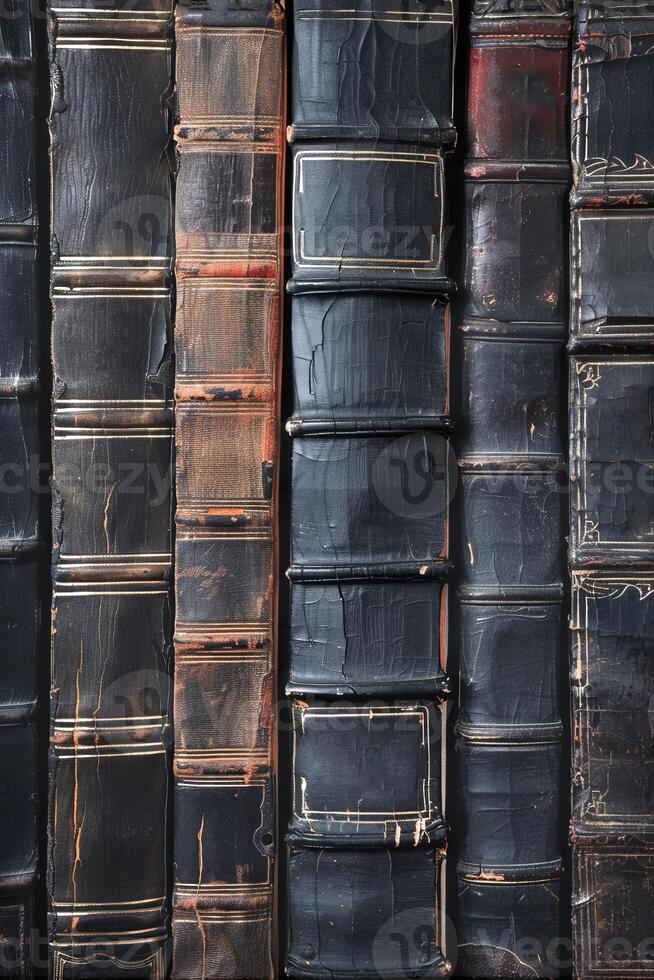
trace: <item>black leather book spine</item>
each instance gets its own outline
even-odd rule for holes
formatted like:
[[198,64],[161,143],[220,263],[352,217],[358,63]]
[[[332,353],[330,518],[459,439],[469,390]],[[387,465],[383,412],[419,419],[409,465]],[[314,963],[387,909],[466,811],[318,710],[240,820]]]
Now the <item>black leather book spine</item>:
[[53,311],[53,589],[49,835],[48,847],[49,931],[52,976],[59,978],[126,977],[164,978],[166,968],[169,909],[168,826],[170,771],[170,617],[172,393],[170,371],[171,313],[170,297],[172,164],[171,157],[171,6],[150,2],[99,3],[65,0],[50,7],[52,218],[51,296]]
[[285,968],[289,976],[307,978],[440,977],[451,972],[441,944],[443,909],[439,892],[439,871],[445,840],[442,776],[443,700],[450,690],[446,673],[449,498],[453,490],[450,450],[448,278],[444,260],[445,225],[444,152],[453,142],[452,95],[453,16],[450,1],[432,0],[414,9],[372,0],[350,7],[331,0],[295,4],[292,90],[292,356],[295,402],[288,428],[292,438],[291,564],[291,637],[287,693],[291,695],[292,747],[289,896],[290,936]]
[[654,977],[654,906],[650,895],[654,849],[654,759],[652,750],[651,695],[654,678],[654,524],[652,520],[652,446],[650,409],[654,388],[654,261],[651,242],[654,231],[654,130],[650,94],[654,77],[654,5],[610,2],[578,5],[574,39],[572,139],[574,178],[572,197],[570,402],[572,627],[571,670],[573,732],[571,840],[573,852],[573,933],[575,974],[579,977]]
[[463,976],[559,976],[565,965],[566,909],[562,849],[567,812],[562,780],[564,768],[562,709],[565,610],[563,606],[565,485],[564,347],[567,334],[567,201],[570,174],[568,132],[570,12],[564,2],[473,3],[470,29],[465,186],[466,225],[464,291],[456,351],[461,370],[460,400],[455,418],[461,490],[457,545],[457,611],[460,666],[456,734],[459,792],[454,841],[457,862],[459,969]]
[[46,528],[45,495],[39,486],[43,414],[42,394],[43,350],[47,319],[40,294],[37,191],[36,74],[34,33],[30,9],[10,1],[0,15],[0,299],[0,788],[0,976],[23,979],[32,976],[34,917],[39,855],[38,822],[39,769],[37,711],[39,685],[41,625],[43,614]]

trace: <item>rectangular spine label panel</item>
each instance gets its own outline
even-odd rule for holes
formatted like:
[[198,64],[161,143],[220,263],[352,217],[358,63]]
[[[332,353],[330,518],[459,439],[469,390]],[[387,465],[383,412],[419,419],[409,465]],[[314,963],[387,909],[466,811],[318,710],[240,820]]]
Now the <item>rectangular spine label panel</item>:
[[573,873],[574,893],[592,896],[592,900],[580,904],[575,916],[575,940],[579,958],[578,975],[596,977],[646,977],[651,975],[652,963],[652,937],[654,933],[654,920],[650,892],[652,869],[652,853],[650,848],[636,844],[626,848],[616,845],[575,849]]
[[579,13],[578,32],[581,43],[575,46],[573,66],[573,163],[575,170],[575,186],[572,200],[575,205],[629,202],[640,204],[654,201],[654,130],[648,96],[654,82],[654,11],[649,4],[638,5],[610,2],[600,10],[581,3]]
[[[311,846],[316,839],[323,846],[378,846],[380,837],[397,847],[401,845],[405,836],[411,844],[443,839],[445,826],[440,811],[440,790],[439,727],[437,714],[431,704],[394,703],[391,707],[342,703],[326,704],[317,702],[305,707],[297,702],[293,706],[293,747],[294,777],[293,810],[290,838],[293,842]],[[345,730],[353,753],[350,760],[339,759]],[[331,770],[329,781],[320,775],[326,770]]]
[[580,562],[597,559],[620,564],[651,561],[654,547],[654,524],[651,511],[653,449],[650,437],[650,403],[654,371],[654,359],[614,355],[607,357],[576,357],[571,360],[573,437],[571,456],[575,485],[571,500],[571,544],[574,560]]
[[654,663],[652,652],[653,607],[651,573],[624,572],[576,572],[573,581],[573,666],[574,670],[573,707],[576,737],[574,747],[573,832],[580,837],[614,828],[641,836],[651,832],[654,825],[654,766],[649,711]]
[[652,252],[654,241],[654,210],[645,208],[612,210],[590,209],[573,211],[571,228],[572,256],[571,284],[572,300],[571,338],[573,347],[582,349],[594,343],[613,342],[625,347],[637,347],[652,340],[654,329],[652,310],[654,306],[654,258]]
[[[448,283],[443,269],[442,244],[443,222],[443,165],[440,153],[417,152],[409,145],[376,143],[368,148],[362,143],[295,144],[293,150],[293,287],[299,291],[334,281],[363,287],[410,288],[422,282],[428,287],[445,289]],[[387,200],[393,201],[392,210],[388,209]]]

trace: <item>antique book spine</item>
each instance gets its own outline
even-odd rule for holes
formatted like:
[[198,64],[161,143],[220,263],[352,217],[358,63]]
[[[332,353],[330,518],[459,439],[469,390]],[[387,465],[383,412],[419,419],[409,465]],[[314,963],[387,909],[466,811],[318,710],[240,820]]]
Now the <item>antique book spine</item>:
[[295,400],[288,427],[292,440],[290,657],[286,692],[291,695],[292,751],[289,882],[290,928],[286,973],[301,978],[445,977],[452,969],[443,952],[439,870],[445,842],[442,773],[443,699],[449,690],[445,667],[447,636],[448,510],[451,491],[448,279],[443,258],[445,213],[443,152],[454,140],[452,113],[453,12],[450,0],[429,0],[417,10],[373,0],[347,7],[335,0],[299,0],[295,7],[292,91],[293,208],[292,231],[292,358]]
[[464,976],[558,976],[565,966],[566,907],[562,849],[567,813],[563,788],[563,693],[565,611],[563,605],[565,514],[563,467],[566,453],[563,373],[567,307],[566,276],[567,199],[570,172],[568,130],[570,12],[564,2],[474,2],[471,16],[465,181],[466,223],[464,297],[456,353],[462,371],[456,430],[461,489],[461,515],[458,559],[459,701],[456,731],[459,788],[454,842],[457,861],[459,966]]
[[0,520],[0,782],[3,791],[0,809],[0,975],[19,979],[32,976],[39,842],[38,825],[39,766],[37,712],[46,564],[44,546],[48,538],[46,499],[39,484],[44,412],[42,397],[46,312],[40,290],[38,232],[35,38],[30,10],[10,2],[0,17],[0,309]]
[[651,898],[652,867],[654,860],[654,756],[652,750],[651,703],[654,678],[654,528],[651,499],[654,458],[651,430],[651,405],[654,386],[654,207],[654,134],[650,95],[654,81],[654,5],[610,1],[601,5],[580,3],[574,37],[572,137],[573,163],[571,278],[571,515],[572,631],[571,670],[573,733],[572,787],[573,913],[574,972],[577,977],[654,977],[654,905]]
[[221,0],[202,4],[184,0],[176,6],[177,155],[176,238],[177,311],[175,333],[176,546],[175,569],[175,818],[173,920],[173,978],[272,978],[276,956],[273,911],[276,837],[274,791],[276,745],[273,726],[277,625],[279,394],[282,296],[283,188],[285,152],[285,24],[283,6],[275,0],[259,0],[243,5]]
[[51,112],[53,439],[53,596],[48,874],[51,969],[56,978],[140,976],[155,980],[165,977],[169,912],[167,834],[171,773],[169,720],[171,631],[169,583],[171,526],[172,394],[170,387],[171,310],[170,305],[172,164],[171,145],[171,10],[148,2],[100,3],[59,0],[50,10]]

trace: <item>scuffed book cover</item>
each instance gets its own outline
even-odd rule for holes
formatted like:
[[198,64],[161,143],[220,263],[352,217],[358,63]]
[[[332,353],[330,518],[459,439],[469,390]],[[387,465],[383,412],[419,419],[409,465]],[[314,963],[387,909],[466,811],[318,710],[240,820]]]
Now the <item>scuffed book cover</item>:
[[654,257],[651,244],[654,239],[654,211],[650,208],[582,208],[573,210],[571,218],[571,349],[576,350],[589,350],[599,345],[620,349],[636,349],[648,346],[654,337]]
[[652,385],[654,381],[654,361],[646,355],[629,357],[621,354],[594,354],[571,358],[571,474],[573,482],[571,497],[571,562],[576,565],[646,566],[654,562],[654,524],[651,518],[651,477],[653,454],[650,433],[650,405]]
[[654,124],[649,104],[649,97],[654,81],[654,5],[623,0],[609,0],[603,3],[581,2],[578,7],[577,36],[573,52],[573,87],[572,143],[574,184],[572,206],[637,206],[654,202]]
[[365,0],[349,8],[336,0],[325,0],[319,4],[312,0],[301,0],[294,7],[294,32],[292,125],[291,136],[294,141],[317,138],[402,140],[446,146],[454,142],[456,135],[453,120],[452,90],[454,17],[452,0],[433,0],[400,10],[394,0]]

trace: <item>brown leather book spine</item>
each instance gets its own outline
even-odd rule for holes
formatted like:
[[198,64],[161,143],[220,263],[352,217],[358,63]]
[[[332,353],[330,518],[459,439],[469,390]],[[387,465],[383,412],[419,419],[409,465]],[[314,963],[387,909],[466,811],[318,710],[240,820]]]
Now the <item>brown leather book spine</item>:
[[276,528],[282,254],[285,94],[285,44],[283,8],[267,0],[242,7],[215,0],[200,8],[189,0],[176,8],[178,173],[176,225],[177,280],[175,424],[176,454],[175,791],[175,875],[173,909],[173,974],[174,978],[271,978],[274,967],[273,916],[275,839],[273,706],[276,651],[277,535]]

